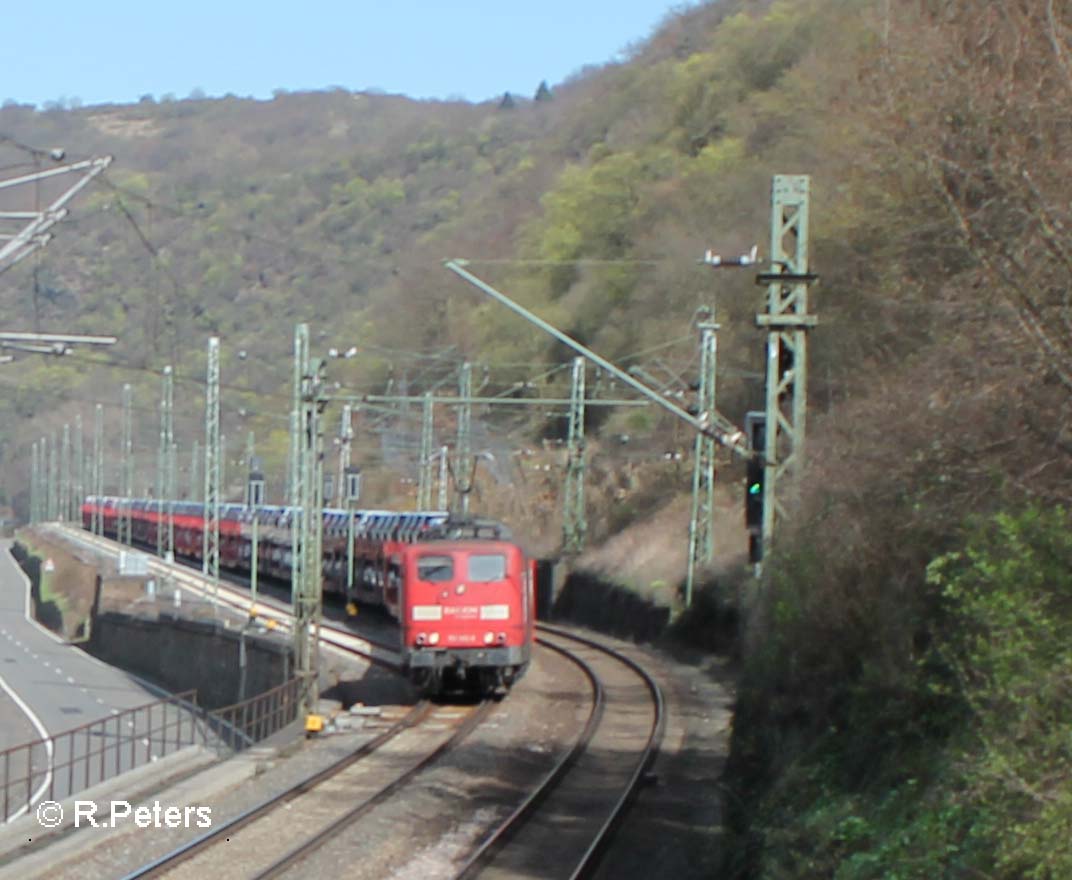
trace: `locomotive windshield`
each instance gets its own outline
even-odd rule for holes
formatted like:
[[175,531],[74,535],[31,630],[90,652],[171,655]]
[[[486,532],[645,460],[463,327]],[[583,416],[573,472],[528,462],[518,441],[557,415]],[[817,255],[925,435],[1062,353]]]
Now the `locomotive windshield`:
[[419,557],[417,563],[419,580],[426,582],[443,582],[452,580],[454,575],[453,559],[449,556],[436,556],[427,555]]
[[487,582],[501,580],[506,577],[506,557],[502,554],[475,554],[468,557],[468,581],[473,582]]

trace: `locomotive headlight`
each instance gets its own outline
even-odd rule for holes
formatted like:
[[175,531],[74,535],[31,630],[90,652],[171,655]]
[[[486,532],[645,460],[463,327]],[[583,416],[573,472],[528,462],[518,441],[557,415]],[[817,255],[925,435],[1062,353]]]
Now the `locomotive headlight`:
[[456,586],[455,591],[457,595],[463,595],[466,590],[466,586],[464,583],[460,583]]
[[494,641],[495,637],[492,632],[487,632],[484,636],[484,644],[491,645]]
[[428,635],[428,644],[433,646],[438,644],[440,640],[440,636],[438,632],[433,632]]
[[506,633],[499,633],[497,638],[498,644],[505,644],[506,640]]
[[426,641],[426,637],[424,633],[419,633],[421,634],[417,634],[415,641],[416,645],[420,646],[424,645]]

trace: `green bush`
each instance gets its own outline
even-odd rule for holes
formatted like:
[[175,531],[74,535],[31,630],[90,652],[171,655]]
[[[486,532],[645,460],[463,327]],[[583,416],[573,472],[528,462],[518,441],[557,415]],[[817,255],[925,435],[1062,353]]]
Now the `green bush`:
[[[735,729],[733,788],[751,800],[734,818],[737,841],[727,866],[730,875],[769,878],[831,877],[840,880],[928,880],[939,877],[1048,880],[1072,877],[1072,699],[1072,536],[1066,511],[1031,508],[969,523],[959,549],[931,561],[923,589],[933,591],[933,600],[917,606],[930,636],[896,680],[882,679],[860,646],[838,644],[860,638],[828,630],[824,645],[803,646],[806,633],[817,634],[820,609],[809,603],[807,585],[823,575],[804,566],[795,569],[796,600],[782,584],[782,598],[774,601],[767,643],[749,657]],[[850,652],[860,657],[855,669],[844,664]],[[828,676],[832,668],[843,670],[840,685]]]
[[930,581],[941,589],[956,625],[936,646],[955,673],[960,689],[972,713],[971,726],[976,738],[971,762],[964,760],[964,780],[979,811],[1001,817],[997,827],[995,876],[1041,880],[1072,877],[1072,643],[1067,635],[1072,624],[1072,536],[1066,511],[1031,509],[1019,514],[1002,514],[979,526],[964,551],[939,558],[929,568]]

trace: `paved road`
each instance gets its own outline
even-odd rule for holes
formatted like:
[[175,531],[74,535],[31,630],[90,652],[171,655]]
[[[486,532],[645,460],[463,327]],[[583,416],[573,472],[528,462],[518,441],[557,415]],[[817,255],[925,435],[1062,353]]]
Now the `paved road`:
[[[164,693],[100,661],[49,632],[27,617],[27,580],[9,552],[10,542],[0,542],[0,821],[26,802],[28,791],[58,800],[116,773],[159,757],[181,738],[178,710],[172,708],[116,717],[121,711],[156,702]],[[55,738],[49,746],[3,754],[3,750],[45,737]],[[71,737],[56,737],[60,733],[105,719],[101,724]],[[184,726],[188,731],[192,723],[186,716]],[[3,791],[10,785],[6,805]]]

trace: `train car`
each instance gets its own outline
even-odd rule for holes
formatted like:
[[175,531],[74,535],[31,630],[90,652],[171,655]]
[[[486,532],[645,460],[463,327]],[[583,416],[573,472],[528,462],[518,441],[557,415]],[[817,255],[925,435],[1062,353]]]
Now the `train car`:
[[[501,523],[478,519],[453,519],[443,511],[398,512],[377,510],[323,510],[322,570],[324,595],[342,598],[351,612],[359,605],[380,605],[399,622],[399,641],[403,670],[429,694],[458,689],[486,692],[509,687],[526,671],[530,658],[535,613],[532,564]],[[293,507],[220,505],[220,567],[248,576],[253,552],[253,524],[256,519],[259,575],[288,582],[291,576]],[[176,556],[200,563],[203,551],[204,512],[201,503],[180,501],[169,504],[155,500],[89,496],[82,506],[83,527],[90,529],[96,513],[106,536],[117,538],[122,514],[129,511],[133,542],[155,549],[159,528],[172,524]]]

